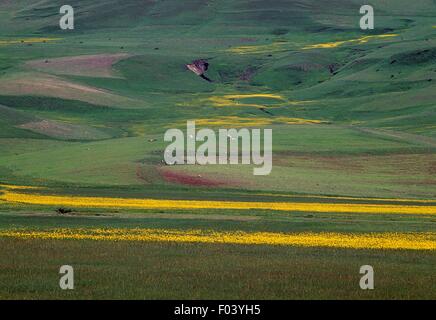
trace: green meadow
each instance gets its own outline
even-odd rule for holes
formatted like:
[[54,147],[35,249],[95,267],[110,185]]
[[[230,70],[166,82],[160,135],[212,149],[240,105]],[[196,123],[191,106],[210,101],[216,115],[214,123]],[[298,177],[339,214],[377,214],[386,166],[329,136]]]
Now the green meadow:
[[[5,230],[112,229],[212,230],[217,232],[332,233],[361,235],[374,233],[435,235],[436,177],[436,3],[431,0],[376,0],[368,2],[375,8],[375,30],[359,29],[361,3],[356,0],[318,1],[314,0],[232,1],[228,0],[142,1],[137,0],[75,1],[75,30],[61,30],[59,8],[64,4],[61,0],[25,1],[0,1],[0,233]],[[224,243],[203,243],[23,238],[0,236],[0,299],[435,299],[436,246],[428,250],[259,245]],[[269,128],[273,130],[273,167],[270,176],[253,176],[253,165],[166,165],[163,160],[165,147],[164,134],[170,127],[185,130],[188,119],[203,122],[197,128]],[[124,199],[180,200],[314,204],[418,206],[421,214],[340,212],[308,210],[237,210],[221,208],[134,208],[122,205]],[[57,199],[47,204],[35,201],[44,196],[120,199],[120,207],[66,204]],[[75,290],[64,291],[59,288],[59,266],[69,264],[75,267]],[[359,267],[372,264],[375,271],[375,290],[359,289]],[[206,74],[213,82],[204,81],[184,66],[199,58],[210,63]],[[25,194],[25,201],[12,201],[10,195]]]

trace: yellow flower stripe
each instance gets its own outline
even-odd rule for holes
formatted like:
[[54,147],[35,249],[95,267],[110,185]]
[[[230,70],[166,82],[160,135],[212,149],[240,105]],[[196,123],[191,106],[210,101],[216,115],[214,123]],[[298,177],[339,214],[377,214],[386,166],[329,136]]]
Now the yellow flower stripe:
[[[314,101],[294,101],[288,100],[281,95],[273,94],[231,94],[233,95],[216,96],[212,96],[202,101],[210,103],[215,107],[245,107],[266,108],[281,107],[289,105],[303,105],[308,104]],[[271,101],[269,103],[265,102],[262,104],[256,103],[252,103],[242,102],[246,99],[257,99],[266,99]]]
[[22,38],[24,39],[6,40],[0,40],[0,45],[7,45],[25,43],[25,44],[32,43],[40,43],[44,42],[57,41],[62,40],[62,38]]
[[[199,119],[195,119],[196,126],[229,126],[233,127],[258,126],[265,126],[271,124],[271,122],[269,119],[257,117],[255,118],[231,116],[227,116],[223,117],[211,118]],[[184,121],[182,124],[187,125]]]
[[139,199],[127,198],[91,197],[28,194],[10,191],[3,191],[0,199],[9,202],[14,202],[39,205],[57,205],[79,207],[125,208],[148,209],[220,209],[249,210],[253,209],[262,210],[292,211],[313,212],[361,213],[384,214],[427,214],[432,215],[436,214],[436,206],[430,206],[386,204],[314,203],[286,202],[253,202],[190,200]]
[[[236,127],[257,126],[263,126],[275,124],[289,124],[293,125],[312,124],[324,124],[328,123],[327,121],[312,119],[295,118],[287,117],[276,117],[272,118],[254,117],[252,118],[248,117],[227,116],[223,117],[201,119],[196,119],[195,122],[197,126],[224,126],[238,128]],[[181,126],[186,123],[180,123]]]
[[256,103],[244,103],[237,100],[251,99],[254,98],[270,99],[275,101],[271,101],[270,106],[272,103],[273,107],[278,101],[287,101],[279,95],[267,94],[252,94],[250,95],[234,95],[214,96],[210,97],[205,101],[212,103],[213,106],[218,107],[249,107],[264,108],[269,106]]
[[[280,41],[262,45],[257,45],[239,46],[230,48],[225,50],[226,51],[235,54],[245,55],[246,54],[260,54],[293,50],[297,49],[297,44],[291,42],[285,41]],[[381,39],[393,37],[397,37],[399,34],[385,34],[381,35],[375,35],[363,36],[359,38],[347,40],[316,44],[306,46],[301,49],[305,50],[310,49],[335,48],[345,44],[351,43],[355,43],[362,44],[367,42],[372,39]]]
[[397,34],[385,34],[383,35],[379,35],[365,36],[361,37],[361,38],[348,40],[325,43],[309,45],[305,47],[302,48],[306,50],[309,49],[332,48],[335,48],[348,43],[357,43],[361,44],[366,43],[370,40],[373,39],[377,39],[393,37],[397,37],[399,35]]
[[275,245],[309,247],[325,247],[359,249],[398,249],[421,250],[436,250],[436,233],[337,233],[327,232],[315,233],[311,232],[293,233],[254,232],[232,231],[189,230],[147,229],[64,229],[37,231],[23,229],[11,230],[0,230],[0,237],[7,237],[23,239],[85,240],[108,241],[129,241],[162,242],[209,243],[252,245]]
[[0,184],[0,188],[3,188],[13,190],[18,190],[35,189],[33,190],[39,189],[43,189],[42,187],[28,186],[14,185]]
[[[423,199],[401,198],[385,198],[363,197],[339,196],[331,196],[313,195],[301,194],[303,195],[296,194],[292,195],[292,194],[265,193],[257,193],[253,195],[260,196],[282,197],[289,198],[304,198],[319,199],[342,200],[365,201],[393,202],[399,202],[422,203],[432,203],[436,204],[436,199]],[[245,193],[241,193],[241,195],[246,195]]]
[[278,94],[262,93],[256,93],[254,94],[231,94],[223,96],[223,98],[228,99],[237,99],[256,98],[267,98],[281,100],[286,100],[284,97]]
[[[280,94],[264,93],[259,93],[241,94],[234,94],[215,95],[205,98],[199,98],[192,101],[178,103],[177,106],[189,106],[210,104],[215,107],[243,107],[266,108],[279,108],[288,106],[303,105],[314,103],[314,101],[308,100],[290,100]],[[261,101],[253,101],[253,99],[261,99]]]
[[270,44],[260,45],[255,45],[243,46],[233,47],[225,50],[226,52],[230,52],[230,53],[243,55],[248,54],[255,54],[268,53],[280,51],[285,50],[291,47],[292,45],[291,43],[287,42],[274,42]]

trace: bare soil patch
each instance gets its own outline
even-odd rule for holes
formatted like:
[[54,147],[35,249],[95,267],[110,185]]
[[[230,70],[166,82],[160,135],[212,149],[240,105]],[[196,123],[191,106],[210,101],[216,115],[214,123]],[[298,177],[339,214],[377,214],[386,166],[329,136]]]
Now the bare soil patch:
[[112,68],[114,64],[122,59],[129,57],[129,55],[124,53],[117,54],[108,54],[88,55],[47,59],[36,60],[27,62],[26,65],[38,70],[51,73],[82,76],[95,77],[115,78],[118,77],[114,72]]

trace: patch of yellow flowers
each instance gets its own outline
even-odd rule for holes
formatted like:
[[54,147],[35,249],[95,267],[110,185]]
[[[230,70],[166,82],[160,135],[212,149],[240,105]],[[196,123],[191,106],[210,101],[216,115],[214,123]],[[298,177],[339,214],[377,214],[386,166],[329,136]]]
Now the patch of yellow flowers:
[[352,43],[356,43],[360,44],[367,43],[369,40],[374,39],[380,39],[393,37],[397,37],[399,35],[397,34],[386,34],[382,35],[376,35],[364,36],[357,39],[346,40],[342,41],[337,41],[333,42],[325,43],[310,45],[302,48],[305,49],[322,49],[335,48],[345,44]]
[[256,107],[258,108],[263,107],[267,107],[259,104],[251,103],[244,103],[237,100],[252,99],[267,99],[271,100],[271,104],[286,101],[286,99],[280,95],[276,94],[228,94],[230,95],[216,96],[208,97],[207,101],[212,103],[213,106],[218,107]]
[[8,190],[3,190],[0,194],[0,200],[10,202],[40,205],[53,205],[79,207],[123,208],[142,209],[221,209],[244,210],[262,210],[285,211],[315,212],[359,213],[384,214],[415,214],[436,215],[436,206],[432,205],[411,205],[389,204],[347,203],[283,202],[259,202],[237,201],[183,200],[149,199],[127,198],[90,197],[55,195],[48,195],[24,193]]
[[278,94],[266,93],[253,93],[241,94],[234,94],[215,95],[205,98],[198,98],[191,101],[178,103],[177,105],[183,107],[196,105],[198,106],[211,105],[214,107],[251,107],[260,109],[261,108],[281,108],[291,106],[301,106],[314,103],[316,101],[308,100],[290,100],[283,96]]
[[436,250],[436,233],[339,233],[327,232],[315,233],[311,232],[293,233],[254,232],[232,231],[188,230],[166,229],[69,229],[64,228],[40,231],[23,229],[0,230],[0,237],[8,237],[22,239],[82,240],[111,241],[171,242],[228,244],[298,246],[303,247],[325,247],[359,249],[396,249],[419,250]]
[[198,126],[220,126],[237,128],[240,127],[263,126],[275,124],[288,124],[292,125],[313,124],[319,124],[328,123],[325,121],[312,119],[308,119],[287,117],[276,117],[272,118],[258,117],[255,118],[231,116],[226,116],[224,117],[220,117],[208,119],[196,119],[195,123]]
[[[243,46],[234,47],[226,50],[228,52],[235,54],[245,55],[246,54],[261,54],[284,51],[297,49],[296,44],[291,43],[287,41],[281,41],[279,42],[274,42],[270,44],[261,45]],[[312,49],[322,49],[335,48],[341,46],[345,44],[355,43],[360,44],[366,43],[373,39],[384,39],[398,36],[398,34],[383,34],[381,35],[372,35],[360,37],[361,38],[347,40],[316,44],[306,46],[302,48],[303,50]]]
[[255,45],[243,46],[233,47],[225,50],[228,52],[235,54],[245,55],[246,54],[262,54],[280,51],[282,51],[290,48],[290,44],[287,42],[281,41],[283,42],[274,42],[270,44],[260,45]]
[[62,40],[62,38],[22,38],[24,39],[5,40],[0,40],[0,45],[7,45],[18,44],[23,43],[28,44],[49,42]]
[[0,184],[0,188],[3,188],[13,190],[32,190],[43,189],[42,187],[28,186],[14,185]]

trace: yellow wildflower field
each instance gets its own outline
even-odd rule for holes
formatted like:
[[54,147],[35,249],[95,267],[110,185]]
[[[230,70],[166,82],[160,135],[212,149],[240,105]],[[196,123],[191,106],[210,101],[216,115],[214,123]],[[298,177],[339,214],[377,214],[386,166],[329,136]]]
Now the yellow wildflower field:
[[[297,44],[284,41],[274,42],[270,44],[260,45],[244,46],[240,46],[227,49],[225,51],[235,54],[243,55],[250,54],[262,54],[267,53],[278,52],[288,50],[294,50],[298,48]],[[354,43],[362,44],[367,42],[373,39],[382,39],[394,37],[398,37],[398,34],[384,34],[380,35],[375,35],[363,36],[359,38],[347,40],[324,43],[309,45],[302,47],[303,50],[312,49],[335,48],[345,44]]]
[[308,49],[322,49],[335,48],[345,44],[352,43],[356,43],[360,44],[367,43],[369,40],[374,39],[381,39],[393,37],[397,37],[399,35],[397,34],[386,34],[382,35],[376,35],[364,36],[357,39],[346,40],[342,41],[338,41],[326,43],[316,44],[306,46],[301,49],[303,49],[307,50]]
[[[271,118],[261,117],[246,117],[228,116],[223,117],[212,118],[202,119],[196,119],[195,122],[197,126],[218,126],[238,128],[239,127],[246,127],[263,126],[275,124],[290,124],[294,125],[305,124],[316,124],[329,123],[326,121],[313,119],[309,119],[286,117],[275,117]],[[183,125],[184,123],[179,124]]]
[[[289,106],[296,105],[303,105],[314,102],[312,101],[291,101],[284,97],[280,95],[276,94],[269,94],[261,93],[259,94],[231,94],[220,96],[213,96],[206,99],[202,100],[202,102],[211,103],[212,106],[217,107],[244,107],[267,108],[273,108]],[[262,99],[267,100],[263,104],[246,102],[247,99],[257,99]]]
[[242,127],[249,126],[247,127],[260,126],[264,126],[272,123],[266,118],[257,117],[253,118],[246,117],[228,116],[224,117],[210,118],[200,119],[196,119],[195,122],[197,126],[213,126]]
[[207,243],[253,245],[269,245],[315,247],[325,247],[359,249],[397,249],[420,250],[436,250],[436,234],[432,233],[341,233],[326,232],[316,233],[311,232],[289,233],[257,232],[229,231],[159,229],[68,229],[64,228],[39,231],[23,229],[0,230],[0,237],[7,237],[23,239],[85,240],[108,241],[129,241],[162,242]]
[[225,51],[230,53],[243,55],[248,54],[255,54],[268,53],[280,51],[287,49],[289,47],[289,43],[287,42],[274,42],[270,44],[261,45],[245,46],[240,46],[227,49]]
[[258,93],[254,94],[231,94],[223,96],[224,98],[229,99],[235,99],[254,98],[268,98],[282,100],[286,100],[284,97],[278,94]]
[[0,184],[0,188],[3,188],[13,190],[31,190],[31,189],[35,190],[40,189],[44,189],[41,187],[28,186],[14,185]]
[[432,199],[423,199],[401,198],[385,198],[363,197],[357,197],[337,196],[333,196],[311,195],[299,195],[297,196],[288,194],[268,193],[259,193],[255,196],[271,196],[276,197],[293,198],[297,197],[298,198],[324,199],[337,200],[367,201],[390,202],[397,202],[420,203],[432,203],[436,205],[436,199],[430,200]]
[[[291,100],[279,94],[265,93],[248,93],[246,94],[231,94],[215,95],[204,98],[198,98],[188,102],[183,102],[176,104],[179,106],[202,106],[225,107],[242,107],[265,108],[281,108],[291,106],[299,106],[314,103],[312,100]],[[258,99],[257,101],[253,101],[253,99]]]
[[286,99],[279,95],[269,94],[250,94],[244,95],[241,94],[237,95],[231,95],[217,96],[213,96],[205,100],[211,103],[215,107],[254,107],[258,108],[267,107],[266,105],[263,105],[255,103],[246,103],[238,101],[239,100],[254,98],[259,98],[270,99],[272,100],[269,106],[274,105],[278,102],[286,101]]
[[8,45],[24,43],[27,44],[50,42],[62,40],[62,38],[21,38],[23,39],[7,40],[0,40],[0,45]]
[[19,203],[39,205],[54,205],[78,207],[122,208],[143,209],[221,209],[244,210],[262,210],[285,211],[336,213],[358,213],[381,214],[397,214],[436,215],[436,206],[432,205],[404,205],[394,204],[342,203],[290,202],[259,202],[235,201],[182,200],[151,199],[125,198],[91,197],[52,195],[30,194],[8,190],[4,190],[0,196],[0,200],[12,203]]

